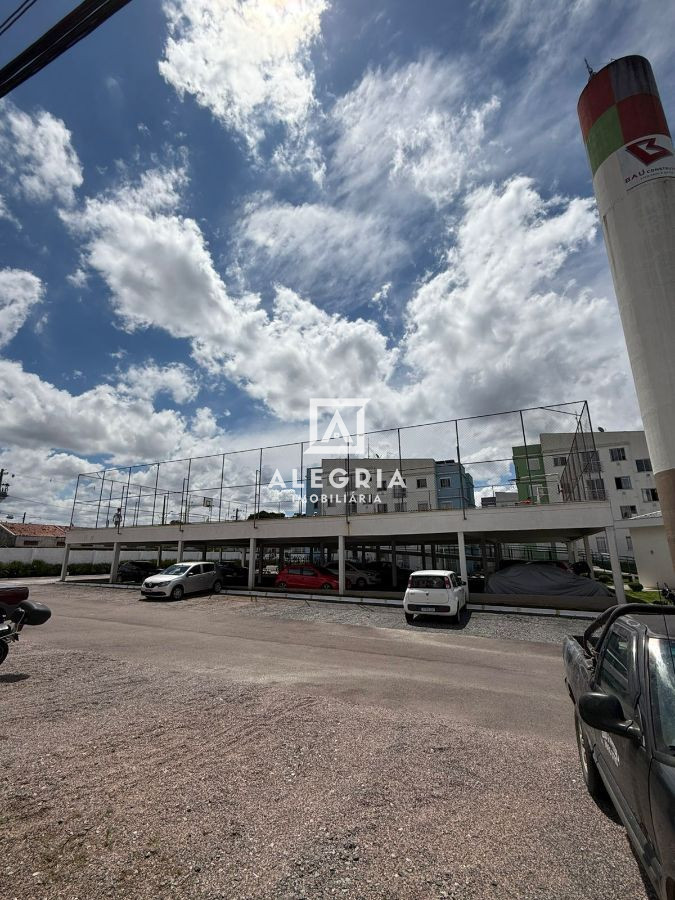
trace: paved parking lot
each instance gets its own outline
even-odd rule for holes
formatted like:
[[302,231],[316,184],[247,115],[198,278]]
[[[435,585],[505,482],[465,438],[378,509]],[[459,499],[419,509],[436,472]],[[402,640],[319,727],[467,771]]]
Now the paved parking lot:
[[592,803],[581,783],[556,633],[527,630],[574,628],[576,623],[510,616],[500,631],[499,616],[474,613],[464,627],[403,628],[401,612],[289,601],[253,601],[228,597],[188,599],[180,603],[139,603],[135,592],[43,583],[31,595],[53,605],[53,620],[14,646],[0,673],[3,714],[0,732],[4,769],[0,839],[2,881],[16,898],[179,897],[313,898],[320,897],[592,898],[645,897],[623,829]]

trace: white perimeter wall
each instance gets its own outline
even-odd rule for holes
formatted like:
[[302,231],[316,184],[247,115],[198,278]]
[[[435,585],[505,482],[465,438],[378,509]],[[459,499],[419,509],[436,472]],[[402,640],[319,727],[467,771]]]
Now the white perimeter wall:
[[[15,561],[29,563],[35,560],[40,560],[46,563],[61,564],[64,557],[64,548],[0,548],[0,564]],[[68,563],[111,563],[113,554],[111,550],[71,550]],[[120,554],[120,560],[145,560],[154,562],[158,559],[156,551],[129,551],[123,550]],[[201,560],[202,556],[201,551],[185,551],[184,560]],[[241,552],[231,552],[223,552],[223,559],[241,561]],[[176,548],[164,548],[163,553],[163,559],[176,559]],[[209,552],[206,558],[210,560],[219,560],[219,552]]]

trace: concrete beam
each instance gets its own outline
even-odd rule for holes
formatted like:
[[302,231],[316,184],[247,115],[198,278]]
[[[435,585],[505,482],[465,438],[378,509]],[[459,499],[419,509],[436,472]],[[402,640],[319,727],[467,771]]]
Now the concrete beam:
[[464,532],[458,532],[458,550],[460,570],[460,574],[462,581],[468,585],[468,573],[466,557]]

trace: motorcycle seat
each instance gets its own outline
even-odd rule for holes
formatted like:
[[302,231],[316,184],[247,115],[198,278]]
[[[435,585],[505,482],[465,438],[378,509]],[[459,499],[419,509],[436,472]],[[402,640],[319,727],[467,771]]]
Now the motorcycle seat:
[[28,587],[17,585],[0,585],[0,604],[9,606],[13,606],[26,601],[29,595],[29,591]]

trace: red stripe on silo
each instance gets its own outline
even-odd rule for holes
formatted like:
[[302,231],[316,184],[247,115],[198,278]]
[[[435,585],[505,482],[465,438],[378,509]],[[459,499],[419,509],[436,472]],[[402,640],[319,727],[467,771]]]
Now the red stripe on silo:
[[599,117],[610,107],[614,105],[615,99],[609,69],[607,66],[591,78],[581,95],[578,102],[578,113],[584,142],[592,126]]
[[620,122],[625,144],[647,135],[658,134],[670,135],[664,113],[659,98],[651,94],[636,94],[618,102],[617,106]]

